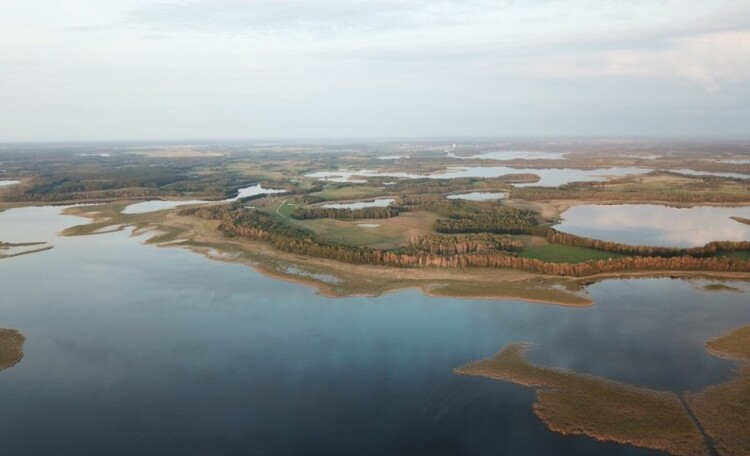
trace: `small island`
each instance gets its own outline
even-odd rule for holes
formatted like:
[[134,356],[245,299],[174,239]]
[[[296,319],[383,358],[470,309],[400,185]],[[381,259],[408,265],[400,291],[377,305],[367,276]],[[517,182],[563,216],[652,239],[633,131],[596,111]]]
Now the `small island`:
[[8,329],[0,329],[0,370],[9,368],[19,363],[23,357],[23,347],[25,340],[24,336],[17,331]]

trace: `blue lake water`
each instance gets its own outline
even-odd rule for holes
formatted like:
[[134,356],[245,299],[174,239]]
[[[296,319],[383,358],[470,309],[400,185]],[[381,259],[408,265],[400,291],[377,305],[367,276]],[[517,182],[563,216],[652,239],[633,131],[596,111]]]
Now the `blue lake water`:
[[333,203],[325,204],[321,207],[339,209],[349,209],[353,210],[366,208],[371,207],[386,207],[392,204],[395,200],[395,198],[382,198],[365,201],[361,201],[348,203]]
[[474,159],[497,160],[506,160],[523,159],[527,160],[546,159],[550,160],[559,159],[564,159],[565,153],[530,151],[496,151],[492,152],[487,152],[470,156],[456,155],[450,152],[446,153],[449,158],[464,159]]
[[158,200],[146,201],[129,205],[121,212],[125,214],[138,214],[152,212],[160,210],[171,209],[182,206],[223,202],[228,202],[237,201],[238,199],[252,196],[279,193],[282,193],[286,190],[265,189],[260,184],[238,189],[238,196],[221,201],[193,200]]
[[622,204],[620,205],[581,205],[570,208],[561,215],[563,221],[554,227],[560,231],[586,237],[627,244],[674,247],[692,247],[701,246],[712,241],[750,241],[750,226],[731,219],[732,216],[750,218],[750,207],[700,207],[678,208],[659,205],[637,204]]
[[533,389],[482,378],[455,376],[452,369],[472,360],[492,355],[510,342],[534,342],[530,360],[649,387],[674,391],[697,390],[730,377],[734,363],[711,356],[703,347],[706,340],[750,321],[749,284],[732,282],[746,293],[709,293],[688,282],[668,279],[612,280],[591,286],[588,291],[597,304],[587,308],[569,308],[507,300],[434,299],[412,290],[371,298],[327,298],[302,285],[267,278],[245,266],[212,261],[185,250],[142,245],[143,240],[124,231],[77,238],[57,238],[53,234],[84,219],[56,215],[60,208],[28,208],[0,212],[0,240],[49,240],[54,250],[0,261],[0,327],[17,329],[26,336],[25,356],[19,365],[0,372],[0,454],[140,454],[358,454],[426,454],[641,455],[650,451],[551,432],[532,413]]
[[475,201],[488,201],[502,199],[506,198],[507,194],[502,192],[469,192],[471,193],[452,194],[447,196],[448,199],[461,199]]

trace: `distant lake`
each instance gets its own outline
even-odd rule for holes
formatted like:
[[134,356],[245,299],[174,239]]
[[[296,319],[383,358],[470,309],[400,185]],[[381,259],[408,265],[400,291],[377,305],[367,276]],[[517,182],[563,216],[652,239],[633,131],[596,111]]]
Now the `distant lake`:
[[508,194],[501,192],[472,192],[470,193],[454,194],[446,196],[449,199],[460,199],[476,201],[483,201],[496,200],[505,198]]
[[741,241],[750,240],[750,226],[731,220],[731,216],[750,218],[750,207],[705,207],[677,208],[657,205],[623,204],[621,205],[581,205],[569,209],[562,214],[563,221],[554,227],[559,231],[602,240],[639,245],[678,247],[688,247],[701,246],[712,241]]
[[129,205],[121,212],[124,214],[138,214],[152,212],[160,210],[171,209],[181,206],[189,205],[228,202],[237,201],[239,199],[262,194],[282,193],[286,190],[265,189],[259,184],[239,189],[236,197],[220,201],[198,200],[155,200],[142,202]]
[[21,182],[17,180],[0,180],[0,187],[13,185],[18,184]]
[[551,431],[533,414],[534,390],[484,378],[455,376],[451,370],[467,362],[492,355],[507,344],[522,341],[534,343],[531,361],[674,392],[696,391],[731,377],[735,363],[709,355],[704,346],[706,340],[750,322],[747,282],[730,282],[746,293],[708,293],[685,281],[665,279],[610,280],[588,288],[596,304],[588,308],[570,308],[508,300],[439,299],[409,289],[375,298],[327,298],[302,285],[271,279],[245,266],[208,260],[186,250],[143,245],[144,237],[133,237],[126,231],[83,237],[59,238],[55,233],[84,219],[58,215],[60,207],[11,209],[0,213],[0,241],[51,241],[54,250],[0,261],[0,327],[17,329],[26,336],[25,356],[19,364],[0,373],[0,454],[99,454],[347,454],[364,455],[499,454],[635,456],[658,453],[580,436],[564,436]]
[[603,181],[610,177],[617,177],[635,174],[644,174],[653,170],[633,167],[618,167],[589,170],[569,169],[560,169],[514,168],[502,166],[490,167],[476,166],[472,167],[449,167],[445,170],[428,174],[420,174],[401,172],[381,171],[368,169],[354,170],[320,171],[305,176],[336,182],[345,182],[362,183],[367,181],[361,178],[384,176],[407,179],[429,178],[434,179],[449,179],[471,177],[492,178],[510,174],[537,174],[540,178],[539,182],[528,184],[514,184],[518,186],[536,185],[541,186],[557,186],[576,181]]
[[377,157],[378,159],[383,160],[391,160],[406,159],[410,158],[409,155],[389,155],[387,156],[381,156]]
[[387,207],[395,201],[395,198],[383,198],[366,201],[362,201],[347,203],[332,203],[321,206],[325,208],[342,209],[349,209],[353,210],[366,208],[371,207]]
[[456,155],[450,152],[446,155],[451,158],[466,159],[506,160],[523,159],[531,160],[542,159],[564,159],[564,153],[541,152],[529,151],[497,151],[495,152],[487,152],[475,155],[465,156]]

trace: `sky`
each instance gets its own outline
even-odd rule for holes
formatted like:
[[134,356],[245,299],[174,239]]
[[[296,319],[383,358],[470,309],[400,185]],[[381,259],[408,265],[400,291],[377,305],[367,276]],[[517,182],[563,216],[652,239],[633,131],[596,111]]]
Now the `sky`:
[[473,136],[750,136],[750,0],[229,0],[0,0],[0,141],[304,138],[385,138]]

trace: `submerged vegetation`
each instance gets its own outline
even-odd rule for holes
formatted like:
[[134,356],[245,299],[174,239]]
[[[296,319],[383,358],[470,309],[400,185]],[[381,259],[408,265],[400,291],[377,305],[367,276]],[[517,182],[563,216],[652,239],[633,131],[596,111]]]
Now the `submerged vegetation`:
[[49,245],[45,242],[8,243],[0,242],[0,259],[9,258],[45,251],[53,248],[53,246]]

